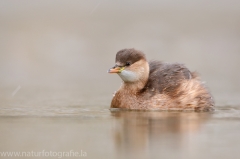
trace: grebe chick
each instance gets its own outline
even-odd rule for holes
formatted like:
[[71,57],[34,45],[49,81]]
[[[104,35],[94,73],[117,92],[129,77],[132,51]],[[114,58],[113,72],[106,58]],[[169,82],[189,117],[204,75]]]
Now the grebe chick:
[[111,108],[124,108],[134,110],[189,110],[204,111],[213,110],[214,106],[214,102],[212,97],[210,93],[205,86],[200,80],[198,76],[195,72],[191,72],[182,64],[175,63],[171,64],[158,61],[152,61],[148,63],[145,56],[141,51],[133,49],[125,49],[118,51],[116,55],[115,66],[108,70],[109,73],[116,73],[120,76],[123,81],[123,83],[120,88],[115,94],[112,100],[111,104]]

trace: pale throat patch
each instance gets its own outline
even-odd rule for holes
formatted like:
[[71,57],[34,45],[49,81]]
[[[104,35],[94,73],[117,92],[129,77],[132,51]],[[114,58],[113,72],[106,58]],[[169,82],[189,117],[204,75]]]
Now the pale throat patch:
[[118,74],[124,82],[134,82],[138,80],[139,78],[137,73],[130,71],[126,70],[125,70],[121,71],[121,73],[118,73]]
[[138,72],[134,72],[129,70],[125,70],[125,69],[120,72],[122,73],[118,73],[118,74],[124,82],[135,82],[139,80],[144,73],[145,70],[144,67],[139,67]]

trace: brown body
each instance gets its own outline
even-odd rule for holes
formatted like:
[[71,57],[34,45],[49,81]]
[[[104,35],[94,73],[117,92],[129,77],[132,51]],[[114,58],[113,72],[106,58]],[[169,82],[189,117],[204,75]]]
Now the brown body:
[[116,93],[113,98],[111,104],[111,108],[124,108],[136,110],[185,110],[183,109],[192,110],[209,110],[213,109],[214,103],[211,95],[204,85],[195,73],[189,71],[184,65],[175,63],[176,64],[172,64],[164,63],[157,61],[147,62],[144,54],[141,52],[134,49],[126,49],[118,51],[116,58],[116,64],[113,68],[108,71],[111,73],[118,73],[123,80],[124,81],[120,89]]

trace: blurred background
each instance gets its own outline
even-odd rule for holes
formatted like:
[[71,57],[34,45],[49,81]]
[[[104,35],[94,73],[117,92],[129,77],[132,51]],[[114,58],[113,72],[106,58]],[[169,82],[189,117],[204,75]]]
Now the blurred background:
[[0,0],[0,84],[1,92],[8,90],[10,94],[18,89],[29,88],[33,90],[37,88],[52,88],[75,89],[83,92],[88,91],[92,92],[91,99],[101,96],[106,96],[104,105],[108,107],[112,92],[118,89],[121,81],[119,77],[107,74],[107,69],[114,65],[115,55],[118,50],[125,48],[135,48],[143,51],[147,56],[148,60],[155,59],[168,62],[177,62],[184,63],[190,70],[199,72],[214,96],[217,105],[240,105],[240,75],[239,71],[240,65],[240,0],[222,0],[214,1],[202,0],[196,1],[186,0],[178,1],[156,0],[145,1],[129,0],[118,1],[102,0],[73,0],[69,1],[63,0]]
[[[132,0],[111,1],[105,0],[0,0],[0,142],[0,152],[9,151],[67,151],[86,151],[88,158],[181,158],[200,158],[234,159],[239,157],[240,141],[239,137],[240,127],[240,97],[240,0],[234,0],[172,0],[150,0],[146,1]],[[215,98],[217,106],[215,112],[209,113],[181,112],[157,112],[109,111],[112,93],[119,88],[121,81],[118,76],[108,74],[107,70],[114,65],[116,52],[124,48],[135,48],[143,51],[149,60],[157,60],[184,63],[191,71],[198,71]]]

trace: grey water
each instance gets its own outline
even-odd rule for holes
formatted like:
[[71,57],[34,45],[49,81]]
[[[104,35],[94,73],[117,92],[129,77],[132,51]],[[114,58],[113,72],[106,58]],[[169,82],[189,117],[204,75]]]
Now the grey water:
[[[202,0],[192,2],[187,0],[179,1],[157,1],[153,0],[144,2],[134,1],[111,2],[106,0],[100,1],[31,1],[25,0],[21,1],[1,0],[0,5],[0,125],[0,156],[4,152],[55,152],[60,155],[50,156],[42,154],[38,157],[31,154],[30,158],[67,158],[59,154],[66,152],[79,152],[81,156],[67,156],[71,158],[188,158],[200,159],[204,158],[231,159],[239,158],[240,142],[239,136],[240,130],[240,76],[239,72],[240,64],[240,3],[234,0],[224,1],[210,1]],[[200,76],[212,93],[216,104],[215,111],[211,112],[175,111],[133,111],[111,110],[109,108],[113,92],[119,88],[121,81],[117,75],[107,74],[107,70],[114,65],[115,55],[118,50],[133,47],[143,51],[149,60],[159,60],[167,62],[177,62],[184,63],[190,70],[199,72]],[[26,156],[12,157],[2,156],[0,158],[26,158]]]

